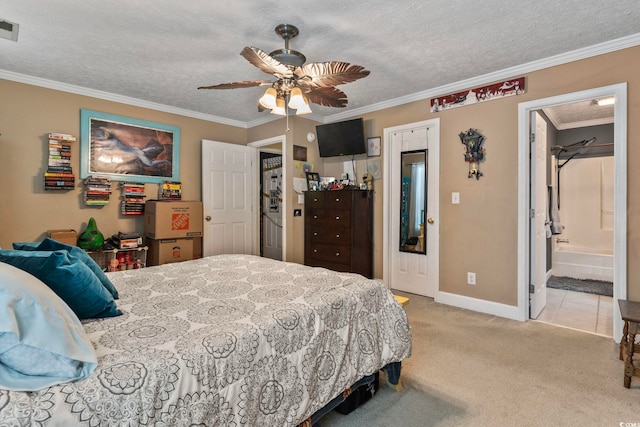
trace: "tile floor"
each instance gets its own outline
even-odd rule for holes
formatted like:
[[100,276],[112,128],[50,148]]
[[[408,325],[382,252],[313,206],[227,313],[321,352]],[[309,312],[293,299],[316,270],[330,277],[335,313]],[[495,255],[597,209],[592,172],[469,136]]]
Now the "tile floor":
[[613,321],[613,298],[594,294],[547,288],[547,304],[536,320],[552,324],[576,329],[609,337],[612,337]]

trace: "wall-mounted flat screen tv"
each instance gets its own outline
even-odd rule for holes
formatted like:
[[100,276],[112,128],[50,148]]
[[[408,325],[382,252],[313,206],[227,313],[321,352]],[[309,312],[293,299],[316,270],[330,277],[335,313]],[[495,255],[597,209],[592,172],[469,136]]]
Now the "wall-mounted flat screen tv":
[[362,118],[320,125],[316,125],[316,132],[320,157],[346,156],[367,153],[367,148],[364,133],[364,126]]

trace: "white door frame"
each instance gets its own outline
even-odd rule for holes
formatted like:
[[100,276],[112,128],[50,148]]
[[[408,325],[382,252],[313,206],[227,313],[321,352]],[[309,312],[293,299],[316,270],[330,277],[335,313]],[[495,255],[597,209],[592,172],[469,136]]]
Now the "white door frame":
[[[287,149],[286,136],[285,134],[273,137],[248,143],[248,146],[256,148],[255,153],[255,163],[261,172],[261,168],[259,157],[260,147],[281,143],[282,167],[282,194],[281,192],[282,202],[281,206],[282,212],[282,260],[287,261],[287,252],[286,248],[287,240],[287,215],[288,211],[287,202],[287,189],[289,180],[287,164]],[[260,223],[261,219],[259,209],[255,209],[255,222],[256,230],[260,230]],[[256,233],[254,247],[259,248],[259,233]],[[254,184],[256,189],[259,189],[259,174],[256,172],[256,181]],[[265,150],[261,151],[277,152],[273,150]],[[260,193],[259,197],[263,197]]]
[[[427,174],[437,177],[436,185],[437,193],[434,198],[433,215],[431,215],[435,220],[435,227],[432,228],[431,238],[436,240],[438,247],[439,245],[439,169],[440,157],[439,153],[440,137],[440,118],[432,119],[383,129],[383,153],[384,157],[383,168],[384,185],[383,192],[383,199],[386,209],[383,209],[383,282],[390,288],[389,277],[390,259],[392,255],[392,251],[398,249],[390,247],[391,238],[389,233],[397,230],[390,230],[391,216],[398,207],[386,202],[391,199],[391,148],[392,135],[394,132],[407,131],[412,129],[425,127],[434,129],[437,136],[437,140],[431,148],[431,141],[428,154],[432,162],[428,160],[427,165],[430,170]],[[437,298],[439,294],[439,248],[434,258],[430,258],[428,267],[429,272],[433,272],[433,276],[436,284],[434,297]]]
[[519,320],[527,321],[529,317],[530,240],[529,229],[530,189],[529,185],[530,175],[529,155],[530,151],[529,132],[531,111],[562,104],[612,96],[616,98],[614,109],[614,190],[614,276],[613,337],[616,342],[620,341],[622,334],[622,322],[616,299],[626,299],[627,293],[627,132],[627,82],[608,86],[525,102],[518,105],[518,267],[518,306]]

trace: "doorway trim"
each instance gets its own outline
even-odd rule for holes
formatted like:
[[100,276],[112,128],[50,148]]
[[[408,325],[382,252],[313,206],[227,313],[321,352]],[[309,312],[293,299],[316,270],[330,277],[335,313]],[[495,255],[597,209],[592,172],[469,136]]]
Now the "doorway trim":
[[[529,140],[530,116],[531,111],[562,104],[612,96],[616,98],[614,109],[614,190],[614,299],[626,299],[627,293],[627,128],[627,82],[530,101],[518,104],[518,269],[518,314],[521,321],[529,321],[529,288],[531,243],[529,234],[530,182],[530,166],[529,162],[530,144]],[[618,305],[613,303],[613,337],[616,342],[620,341],[622,334],[622,323]]]
[[[256,148],[254,156],[254,165],[261,172],[261,167],[259,159],[259,151],[275,152],[279,151],[267,149],[260,150],[260,148],[279,143],[281,143],[281,148],[280,153],[282,156],[282,178],[283,186],[281,195],[282,199],[281,207],[283,212],[282,219],[282,260],[287,262],[287,215],[288,211],[287,202],[287,190],[289,179],[287,164],[287,146],[286,135],[283,134],[278,136],[273,137],[248,143],[247,145],[251,147]],[[254,218],[256,230],[259,230],[261,218],[259,210],[257,207],[254,211]],[[255,240],[255,247],[259,249],[259,233],[256,233]],[[255,188],[259,189],[259,176],[256,172],[256,177]],[[261,193],[256,195],[262,197]]]

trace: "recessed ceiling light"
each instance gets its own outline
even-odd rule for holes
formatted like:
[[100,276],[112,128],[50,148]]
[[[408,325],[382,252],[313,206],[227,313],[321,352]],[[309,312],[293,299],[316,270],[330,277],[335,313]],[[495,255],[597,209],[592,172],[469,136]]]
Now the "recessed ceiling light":
[[9,39],[7,40],[17,41],[18,35],[18,31],[19,25],[2,19],[0,19],[0,38]]
[[608,98],[597,99],[596,101],[597,105],[602,106],[611,105],[615,104],[615,97],[606,97]]

